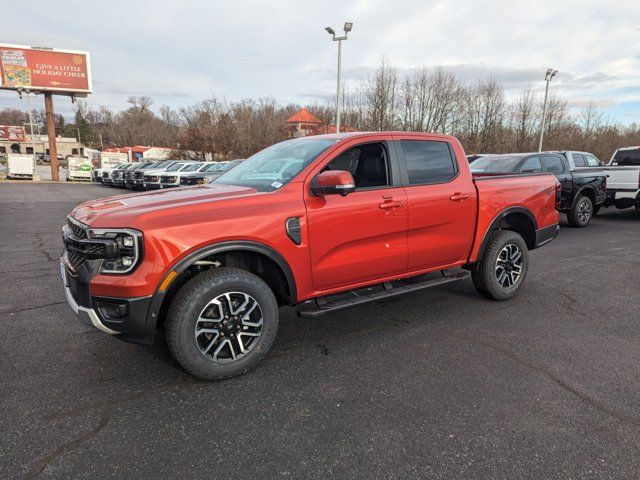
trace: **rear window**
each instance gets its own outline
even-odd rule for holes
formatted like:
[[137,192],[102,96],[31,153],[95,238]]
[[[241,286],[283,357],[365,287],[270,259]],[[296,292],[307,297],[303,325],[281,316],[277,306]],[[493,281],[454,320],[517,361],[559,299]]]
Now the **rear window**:
[[403,140],[400,143],[406,161],[410,185],[414,185],[436,183],[443,183],[449,181],[456,175],[457,171],[456,165],[448,143],[439,141]]
[[617,151],[613,160],[613,163],[616,163],[621,166],[636,166],[640,165],[640,148],[636,148],[632,149],[622,149]]

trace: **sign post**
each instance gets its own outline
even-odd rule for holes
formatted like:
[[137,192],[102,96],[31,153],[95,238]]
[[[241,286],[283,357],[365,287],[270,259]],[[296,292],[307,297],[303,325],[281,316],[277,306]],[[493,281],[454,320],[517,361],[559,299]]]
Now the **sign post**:
[[0,89],[13,90],[20,92],[25,91],[36,93],[40,92],[44,93],[47,130],[49,144],[51,172],[53,181],[59,180],[54,110],[53,105],[53,95],[69,95],[73,97],[85,97],[92,93],[90,62],[89,52],[63,50],[39,47],[31,47],[15,45],[0,44]]
[[50,156],[50,163],[52,179],[54,181],[59,181],[59,168],[58,164],[57,151],[55,127],[55,117],[53,107],[52,92],[45,92],[44,96],[45,98],[45,114]]

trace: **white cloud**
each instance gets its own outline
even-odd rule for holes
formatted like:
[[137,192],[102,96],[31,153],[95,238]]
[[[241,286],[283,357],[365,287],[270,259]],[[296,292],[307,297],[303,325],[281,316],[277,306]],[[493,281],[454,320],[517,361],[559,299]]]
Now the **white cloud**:
[[[468,83],[493,74],[513,93],[524,87],[543,88],[543,73],[549,65],[560,70],[554,85],[558,93],[572,102],[621,102],[637,98],[640,91],[640,51],[637,0],[589,1],[564,0],[479,2],[471,0],[379,0],[303,2],[289,0],[274,2],[257,1],[159,0],[94,2],[75,0],[27,2],[3,5],[3,17],[22,20],[3,22],[0,42],[89,50],[92,54],[95,93],[89,100],[91,104],[107,104],[115,108],[123,108],[129,95],[150,95],[158,104],[186,105],[215,93],[233,99],[273,95],[281,101],[303,102],[330,95],[335,87],[336,48],[323,28],[330,25],[338,29],[346,19],[356,23],[344,48],[345,75],[350,82],[367,74],[384,56],[403,73],[422,65],[442,65]],[[0,106],[17,104],[15,93],[1,92]],[[58,101],[60,111],[70,111],[70,102],[64,98]],[[621,119],[628,121],[628,116],[618,110]]]

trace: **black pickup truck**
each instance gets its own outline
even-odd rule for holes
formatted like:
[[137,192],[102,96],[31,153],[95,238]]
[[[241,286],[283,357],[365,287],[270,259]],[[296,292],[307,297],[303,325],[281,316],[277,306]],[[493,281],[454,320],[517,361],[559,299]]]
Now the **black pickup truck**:
[[607,176],[604,171],[593,168],[572,168],[563,153],[545,152],[543,153],[518,153],[495,155],[489,155],[479,158],[470,165],[472,173],[484,174],[501,173],[538,173],[542,172],[553,173],[561,184],[561,211],[567,214],[567,218],[570,225],[576,227],[586,227],[593,216],[599,209],[606,197],[606,184]]

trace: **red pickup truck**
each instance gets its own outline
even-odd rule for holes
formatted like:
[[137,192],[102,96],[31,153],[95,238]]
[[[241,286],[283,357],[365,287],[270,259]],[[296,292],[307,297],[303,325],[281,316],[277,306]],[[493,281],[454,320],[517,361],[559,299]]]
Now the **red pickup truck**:
[[67,300],[82,321],[128,341],[149,342],[162,325],[172,355],[188,372],[201,379],[217,379],[243,373],[256,364],[270,348],[277,330],[279,305],[295,305],[302,316],[316,316],[348,307],[471,277],[478,292],[491,299],[502,300],[512,297],[524,284],[529,262],[528,251],[554,239],[558,233],[560,186],[553,174],[471,175],[462,147],[455,137],[431,134],[392,132],[327,135],[289,140],[262,150],[209,185],[113,197],[84,203],[73,210],[63,228],[64,252],[60,262]]

